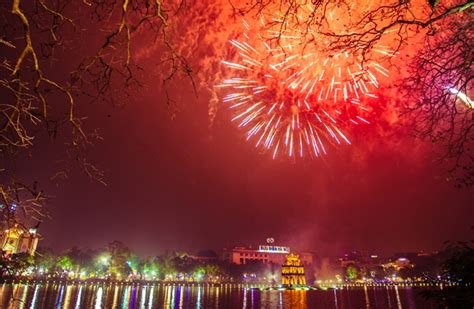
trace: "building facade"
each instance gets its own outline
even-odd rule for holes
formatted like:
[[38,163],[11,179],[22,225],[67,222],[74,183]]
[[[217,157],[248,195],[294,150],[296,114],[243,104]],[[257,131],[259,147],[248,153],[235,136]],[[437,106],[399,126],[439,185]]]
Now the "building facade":
[[30,255],[34,255],[38,244],[39,238],[36,228],[31,228],[27,230],[21,227],[17,223],[14,226],[10,228],[3,231],[0,235],[0,241],[1,249],[5,254],[9,255],[11,254],[26,253]]
[[283,264],[285,261],[286,255],[290,253],[290,247],[277,246],[261,245],[257,248],[247,247],[235,247],[230,250],[224,250],[224,254],[223,258],[231,263],[241,265],[258,262],[264,263]]

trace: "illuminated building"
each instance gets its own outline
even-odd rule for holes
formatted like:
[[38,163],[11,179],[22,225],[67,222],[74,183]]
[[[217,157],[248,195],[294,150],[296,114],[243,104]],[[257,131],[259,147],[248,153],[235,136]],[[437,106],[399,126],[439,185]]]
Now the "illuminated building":
[[27,253],[30,255],[34,255],[38,244],[39,238],[37,232],[37,227],[27,230],[21,227],[17,223],[14,226],[10,228],[3,231],[0,235],[0,242],[2,251],[7,254]]
[[261,245],[256,249],[249,247],[235,247],[231,250],[227,251],[226,249],[224,252],[224,259],[234,264],[238,264],[239,265],[258,262],[265,263],[283,264],[285,260],[286,255],[290,253],[290,248],[288,247],[268,245]]
[[286,256],[286,261],[282,266],[281,275],[282,285],[306,285],[306,281],[304,267],[300,260],[298,255],[292,254],[291,253]]
[[403,257],[400,257],[393,261],[389,261],[388,263],[382,264],[382,266],[385,270],[386,269],[392,268],[398,271],[402,269],[404,269],[413,268],[414,266],[407,258]]

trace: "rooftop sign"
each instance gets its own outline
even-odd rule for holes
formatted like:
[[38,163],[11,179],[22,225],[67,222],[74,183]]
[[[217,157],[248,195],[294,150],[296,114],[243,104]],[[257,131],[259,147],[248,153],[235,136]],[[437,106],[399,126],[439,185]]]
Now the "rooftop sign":
[[289,247],[275,246],[264,245],[260,245],[258,251],[262,252],[279,253],[284,253],[286,254],[290,252],[290,248]]

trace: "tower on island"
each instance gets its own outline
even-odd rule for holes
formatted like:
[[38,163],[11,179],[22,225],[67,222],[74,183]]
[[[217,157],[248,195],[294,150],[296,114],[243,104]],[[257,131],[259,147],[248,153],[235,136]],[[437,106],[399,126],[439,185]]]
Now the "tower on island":
[[305,276],[304,267],[301,262],[298,255],[297,255],[291,253],[286,256],[286,260],[282,267],[281,275],[282,285],[306,285],[306,281]]

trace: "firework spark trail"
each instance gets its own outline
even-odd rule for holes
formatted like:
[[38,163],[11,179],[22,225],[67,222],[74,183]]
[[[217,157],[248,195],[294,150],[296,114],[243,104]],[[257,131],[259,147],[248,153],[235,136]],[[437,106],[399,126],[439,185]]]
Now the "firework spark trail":
[[452,94],[456,95],[457,97],[461,99],[461,100],[465,105],[467,107],[470,109],[474,109],[474,101],[468,96],[464,93],[452,87],[447,87],[448,91]]
[[[306,154],[313,158],[327,153],[325,142],[333,144],[351,144],[341,125],[348,123],[355,125],[370,123],[355,110],[370,111],[362,105],[362,97],[377,98],[375,93],[380,83],[377,76],[388,77],[388,70],[379,63],[361,61],[361,56],[342,51],[328,54],[326,38],[301,27],[304,16],[296,16],[293,22],[286,20],[281,23],[278,14],[269,20],[277,21],[278,29],[261,15],[258,26],[252,27],[250,22],[243,20],[244,31],[242,40],[232,39],[230,43],[235,51],[237,60],[231,61],[223,60],[222,64],[229,68],[234,76],[225,80],[215,87],[230,89],[230,93],[225,96],[223,100],[236,113],[232,120],[238,123],[238,127],[247,127],[247,140],[254,140],[257,147],[271,152],[274,159],[279,154],[285,154],[290,157],[302,157]],[[374,51],[383,54],[391,54],[390,50],[384,46],[377,46]]]

